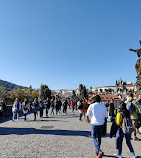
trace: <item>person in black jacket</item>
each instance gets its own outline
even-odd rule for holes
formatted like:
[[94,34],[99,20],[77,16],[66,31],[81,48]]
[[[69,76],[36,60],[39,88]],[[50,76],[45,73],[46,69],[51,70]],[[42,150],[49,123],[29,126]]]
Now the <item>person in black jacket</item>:
[[48,117],[48,113],[50,108],[50,104],[51,104],[49,97],[48,96],[45,102],[46,113],[46,117]]
[[39,105],[38,100],[38,98],[35,98],[32,104],[32,108],[34,115],[34,122],[36,120],[36,116],[38,112]]
[[67,110],[68,102],[66,98],[63,104],[63,113],[66,113],[67,115]]
[[115,109],[114,104],[114,99],[112,97],[109,105],[110,109],[109,110],[109,114],[111,122],[115,121],[114,120],[115,115],[114,112]]

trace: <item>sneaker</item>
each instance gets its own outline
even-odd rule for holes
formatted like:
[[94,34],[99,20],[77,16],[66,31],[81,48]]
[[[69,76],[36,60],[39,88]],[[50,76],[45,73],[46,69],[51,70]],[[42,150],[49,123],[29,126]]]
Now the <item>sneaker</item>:
[[[104,153],[101,149],[100,151],[102,152],[102,157],[104,154]],[[96,150],[95,152],[98,157],[98,152]]]
[[134,139],[133,137],[133,141],[139,141],[139,138],[135,137]]
[[99,151],[98,154],[98,158],[102,158],[102,151]]
[[122,158],[121,155],[117,154],[114,154],[113,156],[118,158]]
[[101,149],[100,151],[102,152],[102,157],[104,154],[104,153]]

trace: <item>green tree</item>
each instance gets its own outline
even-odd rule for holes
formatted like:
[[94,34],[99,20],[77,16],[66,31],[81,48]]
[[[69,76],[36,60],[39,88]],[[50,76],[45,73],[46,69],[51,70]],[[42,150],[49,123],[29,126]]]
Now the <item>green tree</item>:
[[88,99],[88,91],[84,85],[80,84],[79,87],[79,93],[78,98],[80,99],[84,99],[84,98]]
[[51,91],[47,85],[43,85],[41,84],[39,91],[39,97],[43,100],[47,99],[46,98],[51,96]]
[[22,89],[18,88],[19,89],[16,89],[15,93],[17,99],[18,97],[20,101],[23,101],[24,99],[24,95],[25,93]]
[[5,101],[7,99],[8,95],[8,93],[4,87],[0,87],[0,98],[4,99]]
[[20,101],[23,101],[25,96],[25,94],[24,90],[23,90],[19,88],[17,89],[15,89],[11,90],[10,94],[10,98],[13,102],[16,98],[19,98]]
[[31,95],[33,99],[37,97],[38,97],[38,92],[34,90],[31,92]]

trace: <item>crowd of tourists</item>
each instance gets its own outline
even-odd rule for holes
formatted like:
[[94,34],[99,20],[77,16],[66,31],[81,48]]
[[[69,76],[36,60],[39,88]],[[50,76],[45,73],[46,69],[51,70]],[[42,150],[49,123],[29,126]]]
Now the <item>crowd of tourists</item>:
[[[122,158],[122,147],[123,139],[125,136],[126,142],[126,143],[131,153],[131,157],[135,158],[135,153],[133,147],[131,143],[131,139],[135,140],[139,140],[137,137],[137,132],[138,130],[141,126],[141,96],[140,96],[136,99],[135,100],[133,94],[130,94],[130,95],[123,99],[120,103],[118,107],[118,111],[115,110],[114,100],[113,98],[105,104],[101,104],[101,99],[99,95],[97,95],[90,101],[89,102],[86,98],[78,100],[74,99],[66,99],[62,100],[57,96],[48,97],[43,102],[40,98],[35,98],[33,102],[31,103],[25,98],[23,102],[21,103],[19,99],[17,97],[13,104],[12,111],[13,114],[12,119],[14,122],[15,116],[18,121],[20,116],[22,112],[25,121],[27,119],[27,115],[29,112],[33,113],[34,119],[35,122],[37,118],[37,114],[41,119],[44,115],[47,117],[54,115],[63,114],[61,113],[67,114],[67,110],[68,108],[72,110],[72,114],[75,110],[79,111],[79,120],[77,121],[87,121],[89,124],[91,121],[91,134],[94,144],[96,152],[96,155],[100,158],[105,153],[100,149],[101,143],[101,136],[106,135],[107,125],[107,118],[110,117],[110,121],[112,122],[110,137],[116,137],[116,146],[117,152],[114,156],[118,158]],[[0,100],[0,108],[3,104],[3,109],[4,107],[4,102],[2,103],[3,100]],[[89,118],[91,115],[91,119]]]
[[[122,156],[122,147],[123,139],[125,136],[126,143],[130,151],[131,155],[131,157],[135,158],[135,153],[133,147],[131,143],[131,134],[133,140],[139,140],[136,135],[137,128],[141,127],[141,117],[140,119],[141,113],[141,96],[137,97],[139,98],[135,100],[133,94],[130,94],[127,98],[120,102],[117,113],[115,113],[114,99],[111,98],[111,101],[104,105],[100,103],[101,99],[99,95],[97,95],[93,98],[92,103],[89,107],[87,111],[87,122],[92,124],[91,127],[91,134],[94,144],[96,152],[96,155],[100,158],[101,158],[104,153],[103,152],[100,147],[101,146],[101,142],[102,132],[105,127],[104,126],[106,119],[107,121],[108,115],[108,110],[109,108],[109,112],[110,120],[112,123],[110,135],[110,138],[115,137],[116,137],[116,146],[117,152],[114,156],[114,157],[121,158]],[[89,117],[91,114],[91,122],[89,118]]]
[[[73,114],[75,109],[76,111],[77,109],[77,102],[73,99],[71,100],[66,98],[65,100],[62,100],[58,97],[60,96],[53,96],[51,97],[47,97],[46,100],[42,101],[41,99],[37,98],[36,97],[32,103],[31,103],[25,98],[23,103],[20,102],[19,98],[16,98],[13,104],[12,111],[13,115],[12,120],[14,121],[16,116],[17,121],[18,119],[19,121],[19,116],[20,114],[24,114],[25,118],[23,119],[26,120],[27,115],[30,111],[31,112],[34,114],[34,122],[37,118],[38,113],[41,119],[42,118],[44,114],[46,117],[53,115],[57,115],[62,113],[67,114],[67,108],[72,109]],[[44,113],[44,108],[45,109],[45,115]]]
[[[63,100],[60,99],[59,96],[53,96],[51,97],[47,97],[47,99],[43,101],[41,99],[37,98],[36,97],[32,103],[31,103],[25,98],[23,103],[22,104],[19,100],[19,98],[16,98],[13,104],[12,111],[13,115],[12,119],[14,122],[15,118],[18,120],[19,120],[19,116],[20,114],[24,114],[25,118],[23,119],[26,120],[27,115],[30,111],[31,112],[34,114],[34,122],[37,118],[38,112],[41,119],[43,117],[43,113],[46,117],[52,116],[50,115],[57,115],[62,113],[67,114],[67,108],[72,109],[72,113],[74,113],[74,110],[78,110],[80,114],[79,121],[82,121],[82,117],[84,114],[84,119],[85,121],[85,116],[89,105],[86,99],[79,100],[73,99],[67,99],[67,98]],[[45,110],[45,115],[44,112],[44,108]]]

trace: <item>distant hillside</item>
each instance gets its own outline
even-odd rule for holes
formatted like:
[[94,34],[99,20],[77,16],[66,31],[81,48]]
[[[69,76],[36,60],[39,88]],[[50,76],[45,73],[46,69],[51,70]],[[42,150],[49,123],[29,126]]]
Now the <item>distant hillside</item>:
[[22,89],[26,89],[27,87],[17,85],[6,81],[4,81],[0,79],[0,87],[5,87],[7,91],[11,91],[13,89],[17,89],[18,88]]

